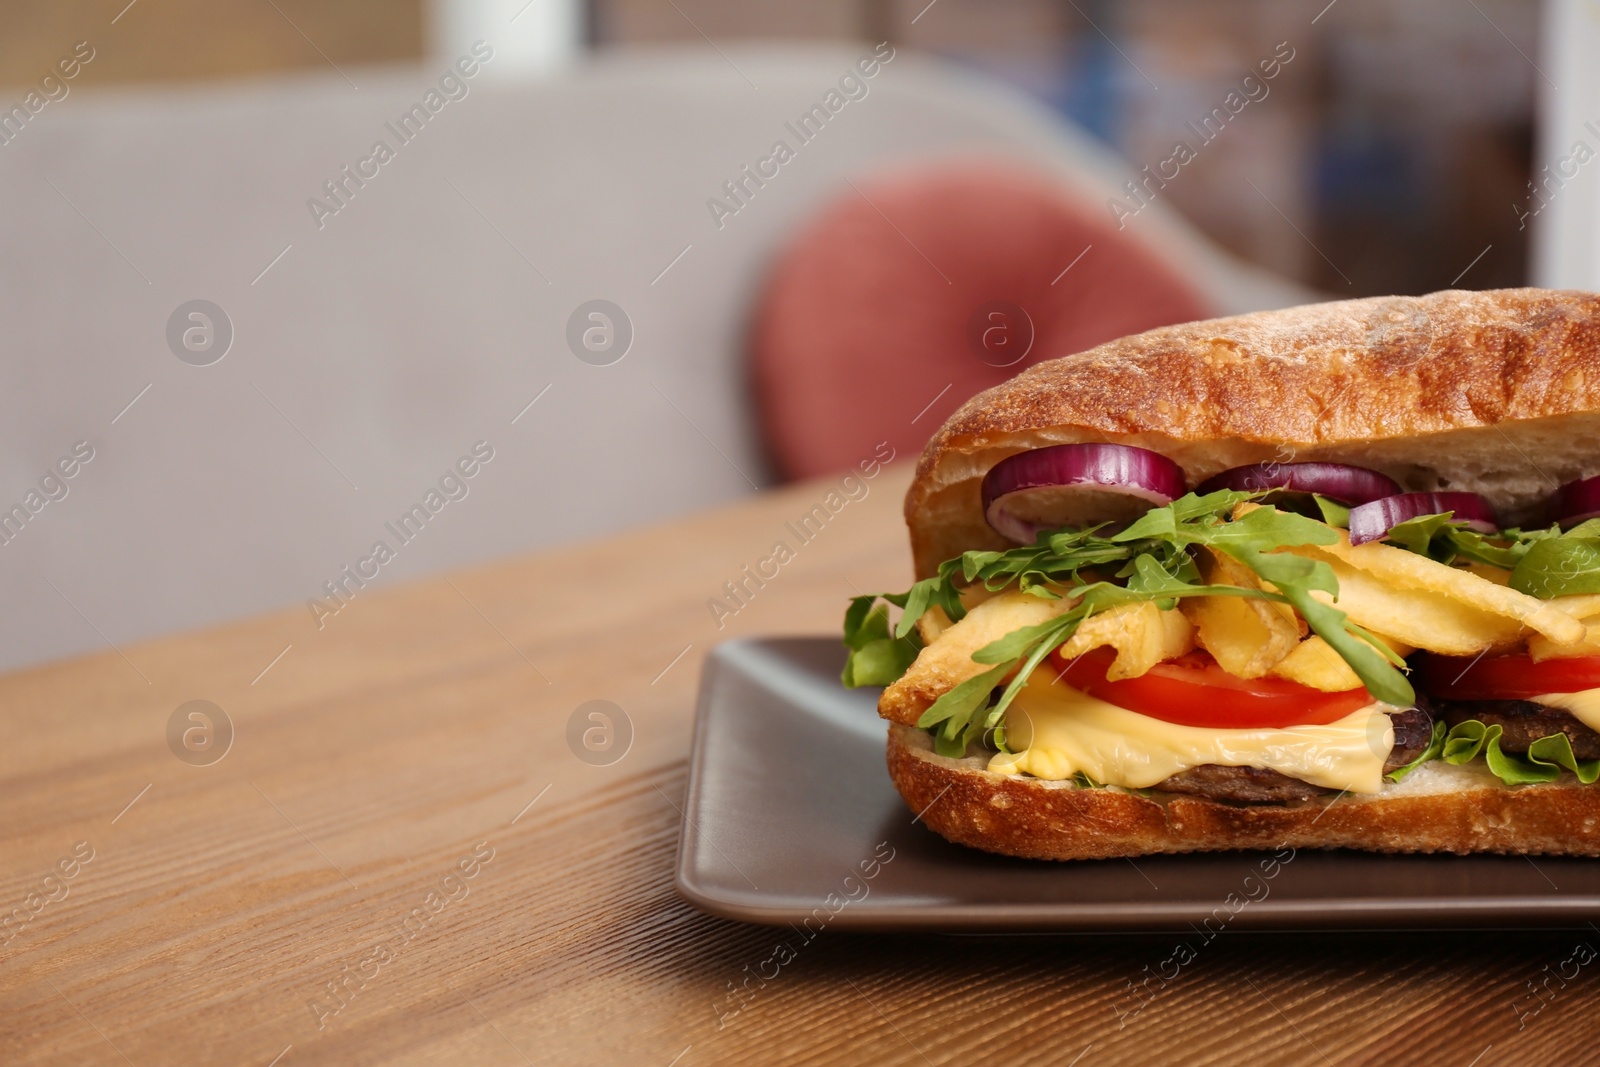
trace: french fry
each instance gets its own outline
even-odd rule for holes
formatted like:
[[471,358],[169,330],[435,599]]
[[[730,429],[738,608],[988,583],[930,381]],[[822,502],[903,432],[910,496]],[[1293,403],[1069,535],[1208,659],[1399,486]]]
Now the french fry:
[[1472,574],[1496,585],[1504,587],[1509,585],[1511,572],[1505,568],[1483,563],[1468,561],[1465,565],[1465,569]]
[[[1293,651],[1306,631],[1305,624],[1290,606],[1266,600],[1235,596],[1185,597],[1182,609],[1197,628],[1196,641],[1228,672],[1242,678],[1261,678]],[[1258,589],[1263,586],[1252,571],[1223,554],[1204,551],[1201,570],[1206,582]]]
[[1319,636],[1314,635],[1301,642],[1282,660],[1271,669],[1271,675],[1327,692],[1341,692],[1361,687],[1363,683],[1342,657]]
[[1416,647],[1384,634],[1374,632],[1369,630],[1371,634],[1385,645],[1399,657],[1403,658],[1416,651]]
[[1539,634],[1530,635],[1528,642],[1528,647],[1531,658],[1535,663],[1550,659],[1568,658],[1600,655],[1600,623],[1591,622],[1586,624],[1586,632],[1584,638],[1576,643],[1558,644]]
[[1116,680],[1141,676],[1158,663],[1183,655],[1195,647],[1194,630],[1189,619],[1177,610],[1162,611],[1152,601],[1118,606],[1096,614],[1085,620],[1061,649],[1061,655],[1069,658],[1078,656],[1096,647],[1109,646],[1116,649],[1117,656],[1107,674],[1107,679]]
[[1600,615],[1600,594],[1579,594],[1552,598],[1546,603],[1580,620],[1587,620]]
[[[990,668],[971,659],[974,652],[1018,629],[1043,623],[1070,610],[1076,602],[1073,598],[1047,600],[1012,590],[995,595],[974,606],[961,621],[939,629],[898,684],[903,688],[920,686],[947,689]],[[1118,655],[1107,675],[1113,679],[1136,677],[1158,663],[1180,656],[1194,648],[1193,625],[1177,611],[1160,611],[1153,602],[1117,606],[1086,619],[1063,647],[1069,658],[1101,645],[1116,648]]]
[[[1562,644],[1572,644],[1584,639],[1584,626],[1569,613],[1546,602],[1485,579],[1466,570],[1448,566],[1407,550],[1374,542],[1351,547],[1347,536],[1341,533],[1339,541],[1315,549],[1369,575],[1384,584],[1447,598],[1451,603],[1510,620]],[[1416,642],[1422,647],[1433,647],[1425,642]],[[1401,636],[1398,631],[1384,630]],[[1291,549],[1299,554],[1304,549]]]
[[1528,641],[1529,654],[1535,662],[1551,659],[1600,655],[1600,594],[1582,594],[1552,598],[1547,604],[1585,622],[1586,635],[1577,642],[1559,644],[1539,634],[1531,635]]
[[[942,633],[954,625],[942,607],[931,605],[915,624],[924,645],[932,645]],[[959,597],[968,614],[979,605],[998,596],[979,583],[968,586],[960,591]],[[1027,599],[1044,603],[1051,603],[1029,596]]]
[[943,609],[936,605],[932,605],[919,617],[915,625],[919,635],[925,646],[933,644],[943,632],[951,628],[953,624]]
[[[1205,581],[1212,584],[1222,584],[1255,589],[1271,589],[1270,585],[1260,580],[1254,571],[1226,554],[1207,549],[1201,549],[1202,573]],[[1296,641],[1309,633],[1308,626],[1291,605],[1262,599],[1242,598],[1261,618],[1263,623],[1276,634],[1284,635],[1293,630]]]
[[1351,621],[1369,630],[1386,635],[1408,645],[1448,655],[1474,655],[1489,649],[1506,648],[1519,644],[1523,628],[1516,618],[1481,610],[1436,591],[1408,587],[1383,579],[1317,547],[1301,546],[1290,551],[1329,563],[1339,583],[1338,600],[1321,591],[1313,591],[1312,596],[1345,612]]
[[1068,598],[1049,600],[1013,590],[999,594],[976,605],[960,620],[942,631],[920,653],[905,677],[916,684],[948,679],[950,686],[982,673],[991,667],[972,660],[972,653],[1018,629],[1045,622],[1064,613],[1074,605],[1075,600]]

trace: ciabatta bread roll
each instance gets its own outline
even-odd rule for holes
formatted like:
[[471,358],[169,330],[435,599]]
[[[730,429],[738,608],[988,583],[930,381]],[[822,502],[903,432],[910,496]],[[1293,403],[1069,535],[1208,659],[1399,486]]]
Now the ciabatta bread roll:
[[[1392,851],[1600,854],[1600,583],[1575,572],[1591,537],[1600,560],[1600,532],[1550,526],[1555,486],[1600,474],[1600,295],[1521,289],[1343,301],[1166,327],[1039,364],[966,402],[931,438],[904,505],[917,579],[947,582],[947,598],[921,605],[914,635],[870,641],[860,604],[846,630],[853,652],[846,682],[885,685],[879,711],[890,721],[888,768],[895,785],[925,824],[954,842],[1004,854],[1058,860],[1234,848],[1337,847]],[[1265,577],[1249,583],[1268,630],[1285,625],[1301,656],[1227,657],[1248,636],[1224,630],[1221,593],[1160,600],[1162,631],[1140,639],[1168,645],[1135,666],[1131,643],[1107,637],[1104,664],[1075,690],[1085,649],[1060,637],[1026,684],[1005,688],[1026,666],[995,651],[998,637],[1069,613],[1089,585],[1130,581],[1111,564],[1061,578],[1046,609],[1013,586],[987,589],[945,562],[970,551],[1021,551],[986,516],[984,477],[1009,456],[1053,446],[1103,442],[1151,451],[1178,463],[1191,489],[1214,475],[1250,464],[1339,463],[1381,472],[1409,493],[1480,493],[1499,514],[1499,529],[1462,526],[1459,542],[1387,534],[1369,546],[1344,531],[1337,507],[1322,510],[1325,535],[1270,550],[1315,561],[1341,580],[1339,591],[1308,594],[1348,615],[1332,623]],[[1374,668],[1311,646],[1341,624],[1402,667],[1401,690],[1465,658],[1459,643],[1431,644],[1432,618],[1438,633],[1485,633],[1470,672],[1406,702],[1372,697]],[[1346,769],[1311,773],[1317,754],[1302,742],[1334,712],[1312,713],[1353,681],[1373,703],[1322,729],[1344,737]],[[1163,549],[1166,571],[1215,575],[1208,548]],[[1563,569],[1537,589],[1521,568],[1539,540]],[[1305,692],[1305,724],[1277,705],[1262,727],[1268,697]],[[957,686],[982,676],[994,685],[945,719]],[[1259,503],[1287,510],[1284,496],[1259,494],[1214,518],[1234,523]],[[950,616],[997,597],[982,623],[952,626]],[[1226,679],[1230,663],[1277,664]],[[1082,529],[1071,512],[1055,515],[1052,529]],[[1352,752],[1358,728],[1370,738],[1371,757]],[[964,714],[972,724],[937,743],[936,737]],[[1125,745],[1105,740],[1117,723],[1130,726]],[[1198,729],[1241,744],[1202,744]],[[1231,725],[1230,707],[1256,732]],[[1313,651],[1329,660],[1305,669]]]
[[977,490],[984,472],[1010,454],[1054,444],[1113,439],[1170,455],[1198,482],[1225,468],[1263,461],[1340,461],[1380,469],[1411,490],[1457,489],[1482,493],[1495,501],[1511,524],[1528,520],[1537,501],[1557,483],[1595,472],[1600,452],[1600,294],[1516,288],[1487,292],[1445,291],[1421,297],[1387,297],[1317,304],[1160,328],[1036,365],[1009,381],[970,398],[933,436],[920,459],[905,509],[918,579],[928,577],[940,562],[968,549],[1005,547],[984,521]]

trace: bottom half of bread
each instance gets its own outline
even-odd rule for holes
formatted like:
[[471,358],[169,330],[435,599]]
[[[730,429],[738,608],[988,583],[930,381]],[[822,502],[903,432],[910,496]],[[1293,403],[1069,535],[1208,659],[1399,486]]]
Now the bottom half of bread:
[[887,750],[888,769],[895,786],[921,821],[952,842],[1006,855],[1059,860],[1126,857],[1144,854],[1240,849],[1347,848],[1372,851],[1600,855],[1600,782],[1586,787],[1570,777],[1547,784],[1506,786],[1479,764],[1456,766],[1434,760],[1376,794],[1345,793],[1291,802],[1238,804],[1182,794],[1089,787],[988,771],[986,757],[952,759],[936,755],[927,731],[890,723]]

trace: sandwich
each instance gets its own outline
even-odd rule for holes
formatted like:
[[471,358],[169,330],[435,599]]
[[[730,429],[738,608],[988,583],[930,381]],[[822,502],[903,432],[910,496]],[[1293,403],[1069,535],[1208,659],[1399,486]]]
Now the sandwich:
[[916,581],[906,591],[856,597],[845,614],[846,686],[880,686],[890,778],[919,820],[952,842],[1010,856],[1062,860],[1247,848],[1349,848],[1375,851],[1600,855],[1600,295],[1519,288],[1327,303],[1166,327],[1040,364],[965,403],[922,452],[905,504]]

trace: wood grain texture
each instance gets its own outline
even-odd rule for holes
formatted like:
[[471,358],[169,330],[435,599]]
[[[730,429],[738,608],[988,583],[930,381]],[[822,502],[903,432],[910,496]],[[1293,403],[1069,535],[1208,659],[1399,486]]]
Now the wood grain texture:
[[[1554,974],[1581,941],[1600,949],[1600,933],[1291,936],[1222,934],[1170,980],[1151,978],[1142,1011],[1128,989],[1172,955],[1173,936],[1097,938],[868,937],[825,933],[719,1024],[729,985],[770,953],[776,933],[702,916],[674,896],[672,878],[699,661],[714,642],[736,634],[828,631],[852,591],[902,586],[910,574],[898,509],[909,471],[884,473],[719,631],[705,602],[786,535],[783,525],[823,498],[827,483],[808,483],[667,526],[406,587],[366,589],[319,632],[301,609],[0,678],[0,909],[21,908],[54,864],[88,840],[95,856],[0,949],[0,1062],[8,1064],[377,1064],[1017,1063],[1022,1064],[1442,1063],[1478,1064],[1597,1062],[1597,960],[1535,999],[1524,984]],[[237,728],[232,751],[210,767],[180,763],[164,740],[171,711],[196,697],[221,705]],[[572,709],[594,698],[616,701],[634,724],[632,750],[606,768],[581,763],[564,740]],[[494,852],[459,893],[433,914],[425,900],[475,847]],[[364,984],[352,979],[337,1013],[325,987],[359,967],[381,940],[390,956]],[[395,928],[416,907],[431,917],[405,938]],[[253,683],[285,644],[291,651]]]

